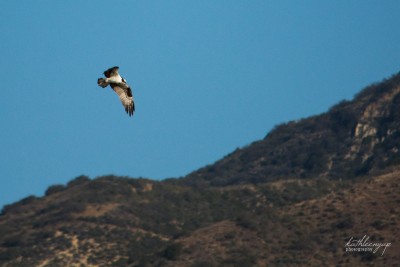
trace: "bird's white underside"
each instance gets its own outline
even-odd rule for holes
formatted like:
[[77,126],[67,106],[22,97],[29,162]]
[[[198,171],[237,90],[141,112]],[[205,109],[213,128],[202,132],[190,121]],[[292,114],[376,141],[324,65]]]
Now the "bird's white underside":
[[108,83],[118,83],[116,84],[124,83],[124,82],[121,76],[118,74],[119,75],[112,76],[109,78],[105,78],[105,81]]

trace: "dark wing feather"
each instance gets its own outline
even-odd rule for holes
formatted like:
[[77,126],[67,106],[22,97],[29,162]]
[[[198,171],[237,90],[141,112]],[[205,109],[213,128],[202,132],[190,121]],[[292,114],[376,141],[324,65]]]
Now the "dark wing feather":
[[104,72],[105,77],[110,78],[112,76],[114,76],[118,74],[119,67],[117,66],[110,68]]

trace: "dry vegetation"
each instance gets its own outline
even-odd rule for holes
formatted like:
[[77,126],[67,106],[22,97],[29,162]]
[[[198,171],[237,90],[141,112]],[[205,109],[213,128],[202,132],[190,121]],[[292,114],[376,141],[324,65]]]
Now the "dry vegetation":
[[[336,266],[395,266],[400,260],[397,252],[400,248],[396,241],[396,236],[400,229],[398,223],[399,218],[400,188],[398,184],[399,171],[395,170],[388,174],[372,177],[367,177],[355,182],[345,182],[315,179],[307,180],[292,180],[253,185],[241,185],[204,189],[189,188],[162,182],[153,184],[153,190],[144,190],[149,181],[112,177],[105,177],[71,186],[43,198],[31,198],[5,208],[0,219],[1,241],[0,254],[0,266],[68,266],[321,266],[325,265]],[[383,256],[370,253],[345,253],[345,245],[350,237],[361,237],[366,234],[375,241],[392,243]],[[94,201],[91,189],[98,190],[98,182],[103,186],[101,196],[114,200],[110,202]]]
[[[0,266],[40,266],[44,267],[65,266],[242,266],[398,266],[399,237],[400,171],[400,108],[400,74],[367,88],[352,101],[344,101],[324,114],[279,126],[262,140],[237,150],[214,164],[201,169],[181,179],[170,179],[158,182],[147,179],[134,179],[126,177],[104,176],[92,180],[85,176],[78,177],[67,184],[50,186],[43,197],[30,196],[18,202],[4,207],[0,215]],[[365,235],[370,236],[370,242],[391,242],[385,254],[366,252],[345,252],[345,246],[351,237],[361,238]]]

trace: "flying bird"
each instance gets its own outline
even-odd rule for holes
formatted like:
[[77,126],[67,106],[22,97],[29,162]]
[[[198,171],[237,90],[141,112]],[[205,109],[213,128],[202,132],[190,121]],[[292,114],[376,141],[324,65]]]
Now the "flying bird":
[[134,100],[130,86],[127,83],[125,79],[121,77],[119,73],[118,74],[119,67],[115,66],[104,71],[105,78],[98,78],[98,85],[103,88],[104,88],[110,85],[112,89],[116,92],[120,99],[128,115],[132,116],[135,110]]

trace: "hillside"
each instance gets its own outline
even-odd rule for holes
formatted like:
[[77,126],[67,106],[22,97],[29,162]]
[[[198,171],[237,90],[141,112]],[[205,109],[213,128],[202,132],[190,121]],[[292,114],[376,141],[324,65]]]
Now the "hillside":
[[[159,181],[112,176],[98,177],[94,179],[84,176],[77,177],[65,185],[50,186],[43,197],[30,196],[18,202],[4,207],[0,216],[0,266],[221,266],[397,266],[400,261],[398,240],[399,236],[400,189],[398,178],[400,174],[399,158],[400,90],[400,73],[388,79],[366,88],[350,101],[344,101],[323,114],[278,126],[263,139],[235,151],[213,164],[200,169],[182,178]],[[366,235],[371,243],[390,243],[385,252],[382,247],[376,252],[346,252],[346,245],[352,237],[359,239]]]
[[325,177],[329,179],[351,179],[358,176],[373,174],[400,163],[399,147],[400,141],[400,93],[400,73],[378,84],[373,84],[362,91],[351,101],[343,101],[331,108],[328,112],[308,118],[279,125],[262,140],[257,141],[246,147],[237,150],[214,164],[203,168],[189,175],[184,181],[190,184],[200,184],[205,183],[216,186],[250,182],[255,183],[261,183],[289,177],[300,178]]

